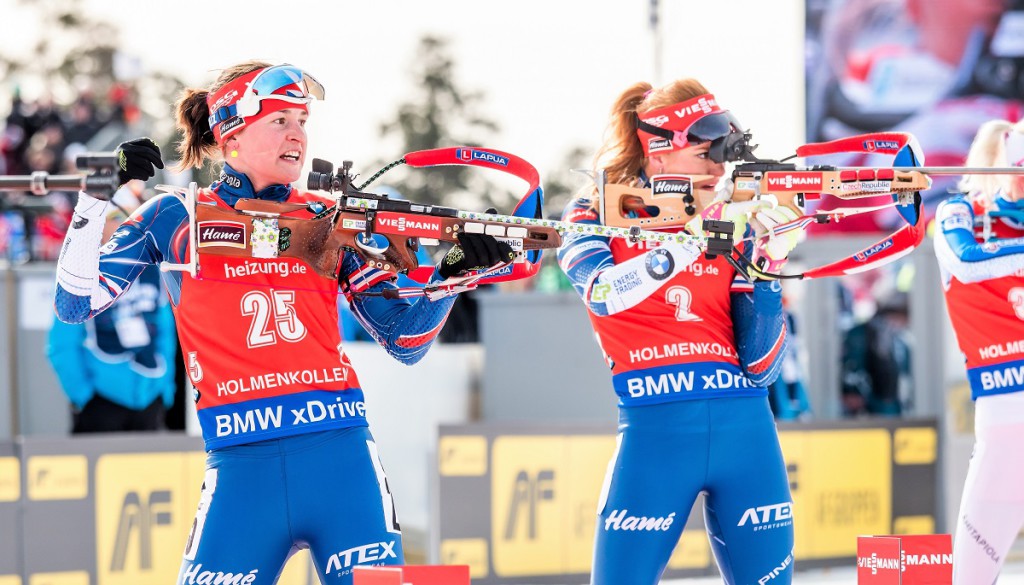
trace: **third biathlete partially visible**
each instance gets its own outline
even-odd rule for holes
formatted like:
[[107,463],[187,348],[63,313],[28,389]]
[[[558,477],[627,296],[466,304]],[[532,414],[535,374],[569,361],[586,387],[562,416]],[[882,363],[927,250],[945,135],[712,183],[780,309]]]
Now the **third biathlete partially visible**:
[[[964,182],[969,195],[953,197],[939,205],[936,217],[935,251],[939,263],[947,306],[959,346],[964,355],[975,408],[975,446],[967,474],[954,537],[953,584],[959,585],[994,583],[1024,522],[1024,401],[1024,175],[974,175]],[[971,146],[967,167],[1024,166],[1024,123],[998,120],[983,124]]]

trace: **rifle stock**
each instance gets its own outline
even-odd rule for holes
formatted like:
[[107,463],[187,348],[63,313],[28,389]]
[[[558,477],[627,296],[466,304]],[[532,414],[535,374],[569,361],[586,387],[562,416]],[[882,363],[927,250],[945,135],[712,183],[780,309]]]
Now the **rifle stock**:
[[[337,278],[342,251],[351,251],[361,256],[371,267],[394,273],[407,273],[418,266],[416,253],[421,242],[435,244],[440,241],[458,243],[459,232],[484,233],[508,241],[516,251],[541,250],[559,247],[562,238],[555,228],[515,225],[515,217],[504,221],[469,220],[432,214],[429,206],[420,206],[424,211],[384,211],[364,210],[361,203],[351,202],[358,210],[345,209],[346,204],[340,200],[335,206],[317,214],[306,204],[248,200],[240,200],[235,210],[202,203],[196,206],[197,246],[199,253],[233,257],[269,258],[284,257],[302,259],[325,278]],[[303,213],[308,217],[294,217],[295,213]]]
[[[899,195],[929,189],[931,179],[923,172],[877,168],[800,167],[789,163],[760,162],[737,165],[732,175],[733,183],[731,201],[743,201],[771,197],[780,205],[790,208],[798,217],[806,215],[807,200],[834,198],[840,203],[883,197],[889,197],[886,206],[901,202]],[[683,226],[696,215],[695,198],[710,199],[714,194],[710,191],[693,188],[697,184],[711,178],[707,175],[679,175],[663,179],[652,177],[651,187],[633,187],[617,184],[604,184],[601,205],[603,223],[614,227],[652,229]],[[851,207],[844,212],[835,212],[840,215],[877,209],[877,207]],[[672,190],[665,186],[659,193],[659,185],[677,184]]]

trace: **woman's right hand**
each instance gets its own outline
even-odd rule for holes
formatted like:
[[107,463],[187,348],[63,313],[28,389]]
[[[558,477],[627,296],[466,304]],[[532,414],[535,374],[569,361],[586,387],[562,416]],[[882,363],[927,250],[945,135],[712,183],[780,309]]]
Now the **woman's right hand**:
[[144,137],[124,142],[119,145],[116,151],[118,166],[118,177],[119,185],[123,185],[129,181],[135,179],[145,181],[153,177],[157,168],[163,169],[164,167],[159,147],[148,137]]
[[759,244],[772,260],[781,260],[788,256],[789,252],[802,240],[805,234],[803,229],[788,230],[785,234],[776,234],[774,230],[779,226],[798,219],[797,213],[788,207],[780,205],[769,209],[760,210],[751,219],[751,224],[755,230],[755,236],[760,237]]
[[717,220],[734,222],[733,244],[738,243],[744,236],[748,222],[751,216],[771,207],[773,203],[760,199],[745,201],[731,201],[717,200],[713,202],[687,224],[687,229],[695,235],[706,236],[703,230],[703,220]]

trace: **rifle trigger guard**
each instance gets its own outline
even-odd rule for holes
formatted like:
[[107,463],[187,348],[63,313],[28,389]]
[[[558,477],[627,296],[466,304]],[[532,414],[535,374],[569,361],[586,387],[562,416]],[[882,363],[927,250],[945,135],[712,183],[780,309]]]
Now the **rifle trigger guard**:
[[376,240],[371,233],[370,235],[360,234],[355,237],[354,241],[357,247],[370,254],[379,256],[383,254],[386,250],[390,248],[390,241],[385,240],[387,243],[382,246],[376,246]]

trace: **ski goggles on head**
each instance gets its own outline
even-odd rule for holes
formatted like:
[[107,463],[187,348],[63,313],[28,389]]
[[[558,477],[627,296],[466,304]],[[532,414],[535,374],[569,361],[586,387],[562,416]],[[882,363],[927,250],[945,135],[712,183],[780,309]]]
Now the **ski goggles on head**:
[[1004,144],[1007,159],[1007,163],[1013,166],[1024,166],[1024,134],[1015,130],[1011,130],[1005,133]]
[[743,127],[732,113],[719,107],[717,101],[712,94],[704,94],[683,102],[637,114],[637,132],[646,156],[660,152],[666,152],[722,138],[733,132],[742,132]]
[[217,142],[221,143],[247,124],[279,110],[295,107],[305,110],[312,99],[324,99],[325,92],[323,85],[310,75],[299,68],[289,65],[280,65],[257,70],[235,79],[207,98],[210,113],[209,124]]

